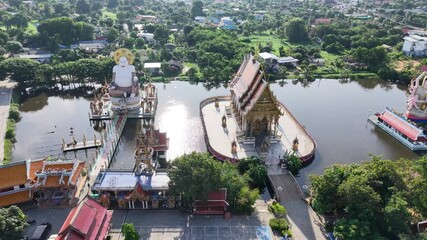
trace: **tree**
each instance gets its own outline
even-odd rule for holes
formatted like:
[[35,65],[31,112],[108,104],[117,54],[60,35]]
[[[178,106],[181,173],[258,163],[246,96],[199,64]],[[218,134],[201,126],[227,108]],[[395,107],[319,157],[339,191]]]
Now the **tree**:
[[293,18],[287,22],[285,28],[286,28],[285,32],[287,37],[290,42],[302,42],[307,41],[309,40],[307,32],[305,28],[305,24],[303,20],[299,18]]
[[114,28],[109,28],[109,31],[107,35],[107,41],[110,43],[114,42],[120,35],[119,36],[119,31]]
[[200,16],[204,16],[203,9],[203,2],[199,0],[198,1],[194,1],[192,5],[191,12],[193,20],[195,18],[193,17]]
[[24,15],[21,13],[19,13],[12,16],[9,21],[9,25],[18,27],[19,28],[26,28],[28,25],[28,18]]
[[171,167],[168,172],[170,179],[169,185],[170,191],[174,194],[183,196],[183,198],[191,203],[195,200],[207,200],[208,193],[217,190],[221,187],[221,180],[219,176],[221,176],[221,166],[219,162],[206,153],[198,153],[194,152],[189,154],[184,154],[183,156],[179,157],[172,162]]
[[154,32],[154,36],[155,38],[161,45],[162,46],[166,44],[169,38],[170,32],[170,30],[166,27],[162,25],[155,28]]
[[107,7],[111,9],[114,8],[118,7],[119,3],[118,0],[108,0],[108,2]]
[[242,188],[240,191],[238,199],[236,203],[236,212],[241,213],[249,214],[253,213],[254,209],[253,205],[258,198],[259,200],[259,191],[260,190],[256,189],[251,190],[250,188],[246,186],[247,187]]
[[14,53],[18,53],[22,51],[23,47],[21,43],[17,41],[8,41],[6,44],[6,50],[11,52]]
[[76,12],[80,14],[89,14],[91,12],[90,5],[86,0],[79,0],[78,2],[77,0],[76,7]]
[[28,225],[26,222],[26,217],[22,210],[16,206],[11,206],[8,208],[0,208],[0,240],[20,239],[25,229]]
[[288,170],[294,175],[297,175],[302,167],[302,163],[299,157],[298,158],[295,154],[291,154],[288,158],[287,165]]
[[36,61],[31,59],[19,58],[9,58],[1,62],[0,67],[0,71],[11,75],[11,78],[15,80],[19,83],[20,87],[25,87],[27,82],[35,79],[35,76],[36,70],[40,64],[40,63]]
[[125,238],[123,239],[128,240],[139,240],[140,238],[139,234],[138,233],[135,229],[134,224],[130,223],[123,223],[122,226],[121,231]]

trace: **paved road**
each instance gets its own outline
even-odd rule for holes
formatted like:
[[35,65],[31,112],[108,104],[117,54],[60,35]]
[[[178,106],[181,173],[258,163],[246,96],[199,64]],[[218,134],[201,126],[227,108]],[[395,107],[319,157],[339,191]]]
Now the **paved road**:
[[284,174],[270,175],[270,176],[275,185],[276,189],[280,189],[278,192],[280,198],[280,202],[287,210],[288,214],[288,218],[292,226],[292,231],[294,239],[309,240],[317,240],[326,239],[324,234],[322,231],[322,223],[317,215],[305,201],[301,198],[297,188],[294,183],[291,177],[286,173],[282,173]]
[[4,144],[6,129],[7,121],[9,114],[10,104],[12,92],[12,89],[16,86],[16,82],[10,80],[6,80],[4,81],[0,81],[0,137],[0,164],[2,164],[4,159]]

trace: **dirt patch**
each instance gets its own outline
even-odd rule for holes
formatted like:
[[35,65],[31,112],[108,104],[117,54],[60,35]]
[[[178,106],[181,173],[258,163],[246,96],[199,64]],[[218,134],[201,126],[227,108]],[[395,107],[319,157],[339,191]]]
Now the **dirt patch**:
[[395,63],[395,70],[398,71],[402,71],[405,67],[405,66],[409,64],[410,65],[413,67],[417,66],[419,65],[419,61],[413,60],[400,60]]

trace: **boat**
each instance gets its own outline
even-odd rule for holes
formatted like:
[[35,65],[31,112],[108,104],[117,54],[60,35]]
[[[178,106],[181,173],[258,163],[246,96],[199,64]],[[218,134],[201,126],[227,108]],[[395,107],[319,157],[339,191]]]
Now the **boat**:
[[372,115],[368,117],[368,120],[378,127],[383,130],[397,140],[413,151],[427,151],[427,140],[426,133],[423,128],[417,125],[413,122],[409,120],[402,115],[390,109],[386,108],[383,112]]

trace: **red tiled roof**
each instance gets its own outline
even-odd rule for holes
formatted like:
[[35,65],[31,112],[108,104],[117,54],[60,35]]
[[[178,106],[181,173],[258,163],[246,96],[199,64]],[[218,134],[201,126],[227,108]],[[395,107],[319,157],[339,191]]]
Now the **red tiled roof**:
[[88,240],[92,240],[105,239],[108,232],[109,223],[110,223],[112,215],[112,211],[109,211],[105,208],[92,199],[88,198],[72,209],[60,230],[56,239],[57,240],[61,240],[65,239],[72,240],[77,240],[81,239]]
[[330,23],[332,19],[330,18],[317,18],[319,19],[315,19],[314,23],[315,25],[324,24],[328,24]]
[[415,141],[417,140],[419,135],[422,134],[422,130],[419,129],[415,126],[406,121],[400,117],[387,110],[384,110],[386,111],[378,116],[378,117],[389,124],[397,130],[408,137],[409,138]]
[[[156,142],[153,145],[153,142],[149,141],[149,145],[155,150],[153,151],[164,151],[168,150],[168,146],[169,140],[165,132],[161,132],[158,130],[154,130],[153,133],[153,137]],[[146,133],[147,136],[151,136],[151,129],[148,129]]]

